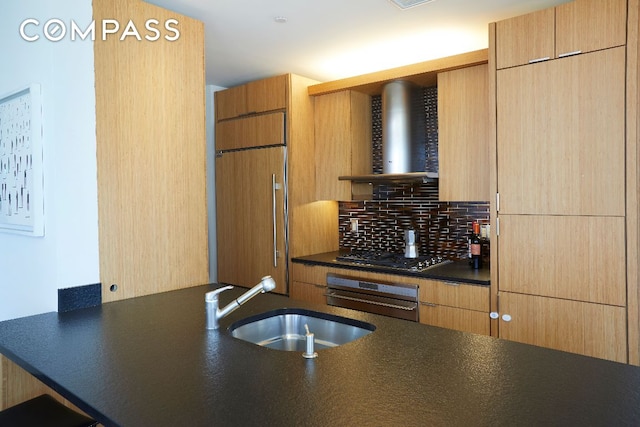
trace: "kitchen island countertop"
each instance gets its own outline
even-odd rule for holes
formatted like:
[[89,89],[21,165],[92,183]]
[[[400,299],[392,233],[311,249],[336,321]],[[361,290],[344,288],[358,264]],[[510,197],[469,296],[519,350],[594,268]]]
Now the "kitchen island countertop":
[[[488,337],[438,328],[371,314],[295,301],[276,294],[259,295],[221,321],[221,330],[205,330],[204,294],[218,286],[207,285],[105,304],[65,313],[49,313],[0,322],[0,351],[106,426],[290,426],[389,426],[638,425],[640,421],[640,368]],[[342,346],[318,351],[319,357],[310,360],[297,353],[266,349],[231,337],[227,328],[234,322],[251,315],[282,307],[296,307],[318,310],[369,322],[377,326],[375,332]],[[237,288],[220,294],[221,306],[238,297],[245,289]]]

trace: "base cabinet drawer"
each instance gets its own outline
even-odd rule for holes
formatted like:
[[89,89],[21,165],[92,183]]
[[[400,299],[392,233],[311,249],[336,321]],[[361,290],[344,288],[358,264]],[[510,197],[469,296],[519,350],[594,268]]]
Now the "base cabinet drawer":
[[420,303],[420,323],[451,329],[486,335],[490,335],[490,318],[488,312],[483,312],[439,305],[424,303]]
[[327,287],[319,284],[306,283],[295,281],[291,281],[290,290],[290,298],[292,299],[301,300],[306,302],[322,304],[326,304],[326,297]]
[[489,312],[490,308],[490,292],[488,286],[480,286],[465,284],[458,282],[435,280],[427,280],[420,283],[419,294],[419,300],[423,302],[478,311]]
[[481,286],[438,280],[425,280],[420,283],[419,293],[420,309],[420,323],[479,334],[490,335],[490,292],[488,286]]
[[328,267],[308,265],[293,263],[291,270],[291,277],[292,281],[322,285],[326,285],[326,274],[331,271]]
[[291,270],[291,279],[289,291],[289,295],[291,299],[301,300],[312,303],[326,304],[326,294],[327,290],[326,281],[326,276],[330,269],[326,267],[320,266],[305,265],[294,263]]

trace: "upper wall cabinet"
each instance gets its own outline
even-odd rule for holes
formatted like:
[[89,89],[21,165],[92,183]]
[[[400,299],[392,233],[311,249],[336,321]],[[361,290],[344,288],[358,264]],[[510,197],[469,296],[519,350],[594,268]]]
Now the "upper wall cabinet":
[[281,75],[273,77],[259,80],[214,93],[215,97],[216,119],[221,120],[232,118],[240,116],[276,110],[285,109],[287,104],[287,75]]
[[[488,50],[480,50],[335,81],[317,84],[309,87],[309,94],[315,96],[316,188],[316,200],[362,200],[371,198],[372,186],[365,182],[338,181],[338,177],[352,175],[368,175],[372,173],[372,127],[371,96],[380,95],[384,86],[389,82],[400,79],[410,81],[421,87],[431,87],[443,81],[446,102],[439,106],[447,118],[440,121],[440,141],[444,130],[447,141],[447,175],[451,186],[446,200],[488,201],[488,122],[488,77],[487,70]],[[465,147],[470,144],[470,153]]]
[[525,64],[540,60],[553,58],[555,51],[554,47],[555,43],[554,29],[555,25],[555,9],[550,8],[501,21],[496,23],[496,63],[498,69]]
[[369,95],[353,91],[346,90],[315,97],[315,126],[314,126],[316,146],[316,200],[352,200],[352,185],[350,181],[339,181],[338,176],[371,174],[372,170],[372,151],[371,136],[372,132],[371,99]]
[[559,6],[504,20],[496,23],[496,63],[498,69],[521,65],[623,45],[626,41],[626,0],[616,0],[604,2],[600,0],[576,0]]
[[622,45],[626,44],[626,22],[627,0],[604,1],[600,0],[577,0],[556,7],[556,58],[577,53],[583,53]]
[[226,150],[285,144],[285,123],[284,112],[274,112],[272,113],[248,116],[230,120],[222,121],[216,125],[216,138],[215,142],[216,150]]
[[439,200],[444,201],[490,201],[489,168],[490,129],[489,118],[489,87],[488,66],[485,64],[476,66],[438,73],[438,122]]

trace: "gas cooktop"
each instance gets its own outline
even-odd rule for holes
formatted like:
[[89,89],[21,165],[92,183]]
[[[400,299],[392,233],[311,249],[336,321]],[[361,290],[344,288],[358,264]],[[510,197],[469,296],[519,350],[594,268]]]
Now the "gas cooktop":
[[453,262],[440,256],[430,256],[432,255],[419,256],[416,258],[405,258],[404,255],[385,251],[372,251],[354,250],[336,257],[336,261],[346,262],[361,265],[376,266],[408,271],[423,271],[434,266]]

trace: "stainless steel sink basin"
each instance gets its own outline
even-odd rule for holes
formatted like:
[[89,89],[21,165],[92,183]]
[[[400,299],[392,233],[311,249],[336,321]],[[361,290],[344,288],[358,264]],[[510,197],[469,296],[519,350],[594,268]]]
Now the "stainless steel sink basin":
[[306,334],[305,325],[307,325],[310,332],[314,334],[314,346],[316,351],[345,344],[369,334],[375,330],[375,326],[371,324],[357,320],[309,310],[292,308],[274,310],[250,317],[234,323],[228,328],[233,337],[265,347],[285,351],[305,351],[306,345]]

